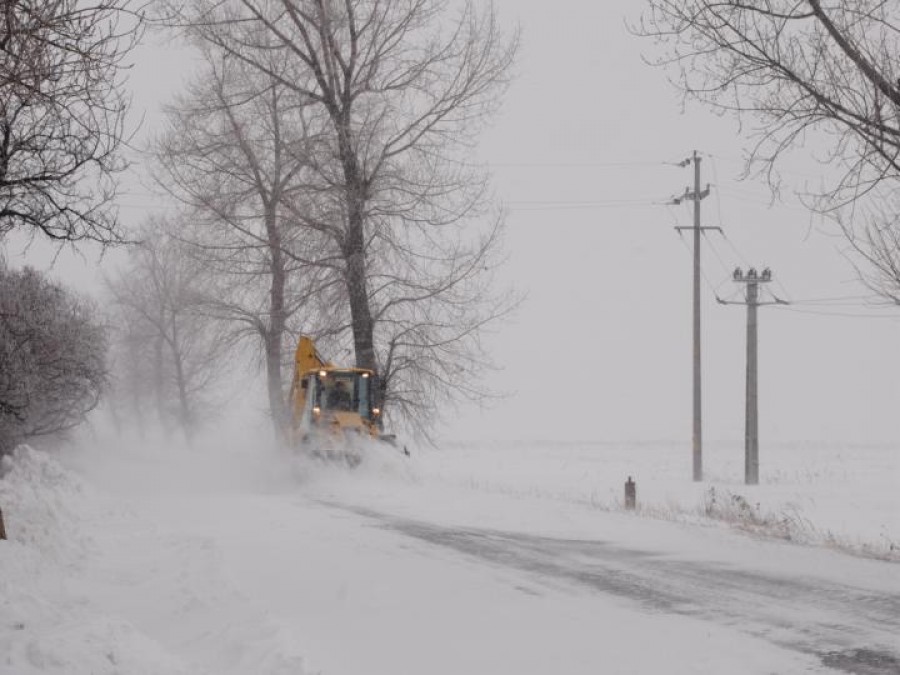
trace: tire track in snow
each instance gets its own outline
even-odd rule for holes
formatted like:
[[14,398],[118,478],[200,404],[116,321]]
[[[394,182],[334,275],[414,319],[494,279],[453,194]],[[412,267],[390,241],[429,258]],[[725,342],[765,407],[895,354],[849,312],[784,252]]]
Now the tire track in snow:
[[561,585],[625,598],[651,611],[690,616],[733,627],[781,646],[818,656],[826,666],[858,675],[900,675],[900,651],[896,642],[900,631],[900,594],[879,594],[849,585],[790,575],[781,576],[728,565],[678,559],[594,540],[560,539],[521,533],[471,528],[453,528],[398,517],[365,508],[332,502],[321,502],[327,506],[348,510],[376,521],[383,528],[499,566],[528,573],[538,583],[558,589]]

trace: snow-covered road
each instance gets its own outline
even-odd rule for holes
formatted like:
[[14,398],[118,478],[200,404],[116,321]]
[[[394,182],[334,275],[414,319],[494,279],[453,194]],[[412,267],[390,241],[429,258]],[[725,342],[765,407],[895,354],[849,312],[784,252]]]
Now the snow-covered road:
[[[219,574],[268,622],[295,633],[312,665],[325,673],[480,673],[595,672],[600,664],[615,664],[609,672],[653,673],[664,665],[669,672],[816,672],[828,666],[851,673],[900,673],[900,592],[854,584],[852,575],[843,581],[800,570],[811,551],[759,542],[757,551],[783,558],[787,571],[777,572],[749,561],[712,562],[685,556],[669,543],[659,550],[594,539],[574,539],[414,520],[356,505],[295,495],[205,495],[146,501],[143,513],[187,542],[217,553]],[[844,566],[871,580],[874,561],[843,559]],[[827,566],[834,553],[816,550],[821,563]]]
[[664,554],[630,549],[601,540],[565,539],[515,532],[441,526],[396,517],[368,509],[351,508],[388,529],[486,562],[492,565],[528,573],[533,582],[545,588],[559,588],[559,581],[601,596],[623,597],[653,613],[690,616],[734,627],[778,645],[820,657],[824,663],[854,672],[900,673],[900,594],[893,592],[815,578],[805,574],[760,572],[751,560],[742,565],[712,563],[701,560],[680,560]]
[[[276,675],[416,675],[590,673],[855,673],[880,675],[900,672],[900,577],[896,565],[822,549],[754,539],[722,528],[693,526],[430,483],[397,471],[349,472],[304,468],[297,473],[272,457],[126,453],[118,456],[83,455],[69,463],[93,488],[59,490],[70,479],[42,468],[7,495],[24,512],[46,501],[51,489],[56,517],[86,542],[79,562],[29,570],[25,590],[0,607],[1,675],[30,675],[34,673]],[[19,548],[0,558],[8,574],[27,571]],[[48,604],[33,598],[49,593]]]
[[[617,673],[673,672],[678,673],[826,672],[819,654],[859,644],[883,649],[873,638],[886,632],[856,619],[832,618],[858,636],[874,629],[863,642],[819,642],[815,648],[796,643],[804,624],[817,614],[808,603],[795,612],[788,601],[780,603],[769,619],[786,609],[789,614],[771,622],[758,611],[730,612],[716,611],[739,596],[752,597],[751,585],[712,602],[700,599],[691,608],[680,598],[693,594],[712,597],[701,574],[666,578],[665,571],[647,564],[648,554],[584,542],[457,528],[406,520],[291,495],[174,497],[164,503],[145,502],[141,510],[190,551],[189,570],[204,550],[218,562],[203,566],[230,594],[199,597],[202,623],[220,610],[234,622],[239,596],[257,620],[295,635],[313,669],[326,673],[357,675],[408,673],[595,673],[604,666]],[[240,640],[250,637],[245,629],[225,631],[217,625],[213,641],[197,636],[191,644],[161,635],[170,646],[213,672],[248,672],[220,660],[214,646],[223,637]],[[787,634],[780,624],[794,616],[801,624]],[[188,587],[204,586],[192,577]],[[170,560],[159,567],[179,568]]]

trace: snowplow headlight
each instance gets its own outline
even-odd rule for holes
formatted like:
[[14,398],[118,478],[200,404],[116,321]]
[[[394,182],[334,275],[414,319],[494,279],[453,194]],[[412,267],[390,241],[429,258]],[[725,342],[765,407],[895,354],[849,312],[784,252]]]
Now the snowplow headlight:
[[361,377],[364,379],[367,379],[369,377],[369,373],[362,373]]
[[319,377],[324,378],[327,376],[327,371],[324,370],[320,370],[319,373]]

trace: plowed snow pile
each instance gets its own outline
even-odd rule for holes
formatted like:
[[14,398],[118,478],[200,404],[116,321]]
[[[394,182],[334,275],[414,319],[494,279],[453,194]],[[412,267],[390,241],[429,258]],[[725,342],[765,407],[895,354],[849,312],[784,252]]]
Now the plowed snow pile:
[[17,449],[13,456],[4,458],[0,483],[0,502],[6,516],[9,541],[0,542],[0,672],[4,675],[29,675],[33,673],[56,673],[68,675],[136,675],[166,673],[178,674],[191,672],[157,644],[125,621],[106,615],[93,606],[91,599],[72,590],[71,578],[83,571],[93,547],[89,519],[105,511],[103,503],[87,486],[47,456],[24,446]]
[[63,675],[161,675],[247,673],[271,675],[303,675],[303,659],[279,627],[251,607],[220,572],[215,547],[202,541],[163,534],[122,507],[118,501],[100,495],[52,458],[25,446],[3,460],[0,498],[10,541],[0,541],[0,675],[58,674]]

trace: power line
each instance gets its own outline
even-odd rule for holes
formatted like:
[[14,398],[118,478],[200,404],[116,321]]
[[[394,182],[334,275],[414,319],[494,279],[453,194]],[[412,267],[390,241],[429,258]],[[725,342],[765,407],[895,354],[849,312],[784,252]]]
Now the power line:
[[[717,285],[715,285],[703,269],[700,270],[701,278],[706,285],[706,286],[714,297],[718,297],[718,290],[728,279],[724,280]],[[689,256],[693,255],[692,249],[685,240],[682,232],[678,232],[678,237],[680,242]]]
[[843,312],[830,312],[812,309],[804,309],[800,308],[779,306],[776,309],[811,315],[834,317],[850,318],[883,319],[900,320],[900,313],[895,315],[881,314],[867,314]]
[[506,203],[515,204],[523,204],[527,205],[536,204],[541,205],[545,204],[554,205],[593,205],[616,204],[644,204],[667,205],[667,202],[658,199],[640,198],[635,199],[573,200],[511,200]]
[[[742,167],[748,178],[761,170],[759,168],[755,168],[751,165],[748,170],[748,163],[747,158],[730,155],[715,154],[703,152],[703,154],[713,159],[719,159],[732,164],[736,164]],[[791,175],[808,178],[821,179],[821,173],[807,172],[779,167],[775,171],[776,175]],[[757,166],[762,162],[756,161]]]
[[776,206],[780,209],[787,209],[799,211],[806,213],[810,211],[810,209],[802,205],[785,203],[779,200],[765,199],[759,194],[741,190],[716,184],[716,187],[724,193],[732,198],[742,202],[768,208],[772,208]]
[[668,204],[664,200],[643,197],[642,198],[624,199],[620,198],[616,199],[591,199],[587,200],[567,199],[542,199],[520,200],[510,200],[505,203],[509,205],[534,205],[567,206],[571,205],[580,206],[630,205],[655,205],[662,206]]
[[861,306],[861,303],[853,301],[870,301],[868,302],[863,302],[862,305],[872,305],[878,298],[878,296],[870,295],[843,296],[820,298],[811,298],[798,300],[794,300],[794,304],[832,304],[852,306]]
[[715,158],[711,156],[712,160],[713,175],[714,183],[717,187],[717,191],[715,195],[715,199],[717,207],[718,217],[720,226],[724,226],[724,220],[722,215],[722,211],[720,193],[722,190],[717,171],[717,164]]
[[[721,234],[726,243],[744,267],[752,267],[748,261],[748,260],[727,235],[723,230]],[[773,277],[773,282],[778,286],[781,291],[786,297],[790,298],[791,294],[781,281],[782,280]]]
[[[712,160],[713,176],[718,189],[716,193],[716,200],[718,211],[720,224],[724,226],[724,221],[719,193],[724,192],[728,193],[729,189],[722,186],[719,182],[716,157],[708,153]],[[722,237],[732,252],[743,265],[748,268],[752,268],[748,260],[725,233],[724,230],[719,230]],[[722,258],[710,239],[710,247],[720,262],[727,273],[731,275],[731,267],[726,267]],[[774,279],[775,282],[786,296],[791,296],[780,280]]]
[[710,238],[706,237],[707,242],[710,249],[719,263],[726,275],[730,276],[733,269],[733,265],[728,265],[720,254]]
[[668,166],[678,166],[678,162],[657,161],[627,161],[605,162],[487,162],[487,167],[522,168],[608,168],[612,169],[657,167]]
[[524,212],[529,211],[555,211],[578,210],[644,208],[665,206],[665,202],[653,201],[642,201],[638,200],[630,201],[612,201],[584,202],[557,202],[549,201],[543,202],[539,201],[529,202],[507,202],[502,205],[510,211]]
[[[686,226],[681,226],[676,213],[670,210],[675,224],[673,227],[677,232],[679,240],[688,256],[693,256],[691,247],[686,243],[683,233],[683,229],[692,229]],[[730,279],[730,268],[728,272],[729,277],[725,279],[718,284],[714,284],[704,269],[701,269],[701,277],[706,286],[714,297],[718,298],[718,289]],[[711,241],[708,237],[707,242]]]

